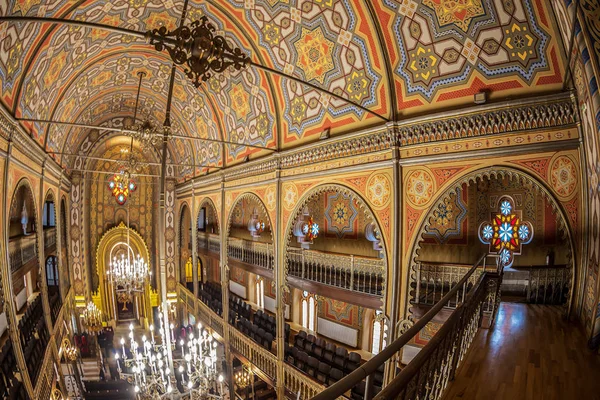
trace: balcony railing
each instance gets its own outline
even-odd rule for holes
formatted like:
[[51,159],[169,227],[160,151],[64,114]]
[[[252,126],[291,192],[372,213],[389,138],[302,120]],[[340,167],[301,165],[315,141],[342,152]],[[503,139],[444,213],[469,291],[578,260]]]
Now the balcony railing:
[[51,248],[51,247],[56,245],[56,227],[44,227],[43,233],[44,237],[44,248],[46,249]]
[[228,256],[239,261],[272,270],[274,265],[273,250],[273,244],[267,243],[250,241],[237,238],[228,238]]
[[22,236],[9,240],[9,255],[11,271],[13,273],[17,271],[29,262],[37,259],[37,252],[36,235],[32,235],[28,236]]
[[257,367],[273,380],[276,379],[277,360],[275,355],[244,335],[240,331],[229,325],[229,341],[230,345],[249,361],[252,365]]
[[292,248],[288,250],[287,256],[289,274],[298,278],[353,291],[377,295],[381,295],[383,288],[386,269],[385,260],[381,259],[342,254],[331,253],[318,251]]
[[[415,303],[421,305],[433,305],[446,295],[449,291],[453,289],[469,270],[472,266],[443,263],[421,262],[416,264],[415,268],[416,274],[415,295]],[[473,287],[480,277],[484,270],[476,270],[468,279],[461,288],[456,291],[455,297],[448,302],[445,308],[456,308],[456,306],[464,301],[467,292]]]
[[309,399],[315,396],[326,388],[309,377],[302,372],[287,364],[284,364],[284,384],[286,389],[293,393],[293,398],[305,399]]
[[[394,379],[374,398],[381,400],[386,399],[425,399],[436,400],[442,398],[449,381],[453,379],[456,370],[461,364],[478,330],[484,315],[492,319],[495,313],[499,299],[500,272],[494,268],[490,271],[485,268],[483,255],[463,276],[450,291],[410,328],[365,364],[336,383],[313,397],[313,400],[326,400],[338,397],[350,390],[361,398],[368,400],[373,399],[373,375],[381,365],[387,364]],[[406,367],[399,371],[395,366],[403,347],[407,344],[456,296],[456,292],[467,283],[471,276],[481,268],[483,271],[476,283],[429,342]]]
[[199,250],[202,249],[209,250],[207,251],[218,253],[220,252],[220,239],[219,235],[203,232],[197,232],[197,247]]

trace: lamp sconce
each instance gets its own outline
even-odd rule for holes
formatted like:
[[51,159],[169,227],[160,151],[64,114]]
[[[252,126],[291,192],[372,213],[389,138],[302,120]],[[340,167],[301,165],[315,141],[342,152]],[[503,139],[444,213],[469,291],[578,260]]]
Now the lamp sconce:
[[373,249],[377,251],[382,252],[383,248],[381,244],[381,234],[375,223],[371,222],[365,226],[365,238],[373,243]]
[[319,225],[315,222],[310,214],[307,206],[305,206],[296,223],[294,226],[293,233],[297,238],[298,244],[299,242],[303,249],[308,249],[309,247],[318,236],[320,231]]
[[255,208],[249,221],[247,227],[253,239],[257,241],[261,234],[265,229],[266,226],[264,221],[258,219],[258,213],[256,208]]

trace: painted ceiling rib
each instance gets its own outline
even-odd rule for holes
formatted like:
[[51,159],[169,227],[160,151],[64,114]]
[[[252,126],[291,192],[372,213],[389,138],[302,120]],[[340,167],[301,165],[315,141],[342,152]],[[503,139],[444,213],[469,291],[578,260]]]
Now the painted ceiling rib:
[[[127,129],[97,126],[73,122],[53,121],[40,119],[20,118],[16,118],[17,121],[24,122],[46,123],[47,124],[63,125],[91,129],[95,129],[109,131],[114,131],[123,133],[124,135],[128,133],[132,133],[135,131]],[[169,134],[169,137],[173,138],[189,140],[195,140],[213,142],[221,143],[229,145],[249,147],[276,152],[276,149],[267,147],[236,142],[214,139],[205,138],[174,134]]]
[[[49,151],[48,154],[61,155],[67,157],[75,157],[85,159],[118,163],[128,161],[125,159],[117,159],[101,157],[86,155],[82,155],[74,153]],[[168,165],[172,166],[195,167],[193,166],[220,169],[222,168],[217,166],[203,165],[192,164],[176,163],[168,163]],[[141,161],[142,164],[157,166],[162,164],[158,162]]]
[[342,96],[336,94],[323,88],[318,86],[299,78],[255,62],[251,60],[250,65],[267,72],[273,74],[278,75],[291,80],[295,81],[299,83],[310,87],[316,90],[327,94],[335,98],[344,102],[352,105],[358,108],[367,113],[371,114],[387,123],[391,121],[382,115],[371,110]]

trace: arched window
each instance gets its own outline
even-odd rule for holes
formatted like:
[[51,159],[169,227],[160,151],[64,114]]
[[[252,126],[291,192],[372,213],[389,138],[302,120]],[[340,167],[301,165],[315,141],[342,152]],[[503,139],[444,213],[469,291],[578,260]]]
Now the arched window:
[[302,326],[306,329],[311,331],[315,331],[316,321],[316,295],[310,293],[304,290],[302,301]]
[[387,325],[385,322],[385,317],[381,311],[377,309],[376,315],[373,321],[372,328],[372,344],[371,353],[378,354],[382,349],[386,347],[387,343]]
[[46,269],[47,287],[55,287],[59,286],[59,279],[57,263],[57,258],[54,256],[49,256],[46,261]]
[[257,306],[261,309],[265,308],[264,307],[264,279],[260,278],[258,278],[256,282],[256,300]]
[[185,269],[186,273],[185,274],[186,282],[193,282],[193,269],[192,257],[189,257],[185,265]]

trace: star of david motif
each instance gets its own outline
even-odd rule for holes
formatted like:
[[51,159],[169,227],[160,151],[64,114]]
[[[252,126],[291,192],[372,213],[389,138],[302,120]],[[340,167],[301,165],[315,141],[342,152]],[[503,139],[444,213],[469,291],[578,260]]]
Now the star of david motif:
[[513,264],[515,255],[520,255],[522,250],[522,246],[530,243],[533,237],[533,227],[530,222],[522,220],[522,210],[516,210],[514,200],[509,196],[502,196],[498,202],[499,211],[491,213],[491,222],[484,222],[480,225],[478,233],[480,241],[485,244],[488,244],[490,253],[499,255],[499,259],[501,266],[507,268]]

